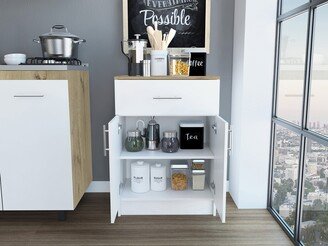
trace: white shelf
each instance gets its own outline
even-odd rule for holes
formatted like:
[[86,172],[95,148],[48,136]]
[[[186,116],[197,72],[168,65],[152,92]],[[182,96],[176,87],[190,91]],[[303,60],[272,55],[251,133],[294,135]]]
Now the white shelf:
[[168,201],[175,202],[173,201],[200,200],[213,200],[213,195],[208,186],[202,191],[195,191],[190,188],[186,190],[180,191],[176,191],[171,189],[169,179],[167,185],[167,190],[161,192],[151,191],[144,193],[136,193],[131,191],[131,185],[130,181],[126,182],[123,187],[121,193],[121,201],[129,202],[136,201],[150,201],[154,202],[163,201]]
[[214,155],[212,151],[207,146],[203,148],[205,149],[185,150],[179,149],[179,151],[175,153],[165,153],[160,150],[156,151],[143,150],[139,152],[129,152],[124,149],[122,151],[120,157],[120,159],[127,159],[125,160],[132,159],[161,159],[165,160],[174,159],[214,159]]

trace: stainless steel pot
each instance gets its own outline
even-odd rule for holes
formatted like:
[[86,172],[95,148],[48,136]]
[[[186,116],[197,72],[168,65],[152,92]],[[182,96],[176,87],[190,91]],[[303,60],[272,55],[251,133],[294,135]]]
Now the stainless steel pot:
[[40,40],[34,39],[33,42],[41,44],[43,56],[45,58],[73,58],[78,59],[78,46],[82,43],[87,41],[85,39],[81,39],[77,36],[69,33],[66,27],[62,25],[56,25],[51,28],[50,32],[39,36]]

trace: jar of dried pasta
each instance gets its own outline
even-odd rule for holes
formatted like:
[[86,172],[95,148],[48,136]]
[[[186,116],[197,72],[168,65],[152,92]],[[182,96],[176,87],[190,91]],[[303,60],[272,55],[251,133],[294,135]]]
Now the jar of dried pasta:
[[190,70],[190,53],[181,53],[179,54],[170,54],[169,57],[169,67],[170,75],[173,76],[189,76]]
[[176,190],[177,191],[182,190],[186,190],[188,187],[189,172],[189,168],[188,161],[184,160],[175,160],[177,161],[172,161],[170,162],[171,166],[171,186],[172,190]]

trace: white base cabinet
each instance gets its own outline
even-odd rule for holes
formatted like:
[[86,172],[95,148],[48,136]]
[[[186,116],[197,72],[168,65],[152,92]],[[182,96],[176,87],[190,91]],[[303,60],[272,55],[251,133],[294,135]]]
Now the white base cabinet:
[[[152,85],[142,78],[132,77],[116,77],[115,85],[116,100],[120,101],[116,105],[116,112],[120,112],[108,124],[108,130],[104,126],[104,132],[108,132],[108,137],[105,143],[105,153],[109,151],[111,223],[115,222],[117,216],[126,215],[218,215],[224,224],[226,215],[226,191],[229,124],[218,115],[219,101],[219,79],[208,78],[200,79],[193,79],[189,89],[187,80],[167,77],[171,85],[177,84],[176,90],[171,89],[175,96],[162,94],[167,80],[153,77],[147,80],[154,82]],[[170,187],[170,181],[167,182],[167,190],[160,192],[151,191],[141,194],[131,192],[130,163],[137,160],[144,160],[151,164],[158,162],[167,165],[167,171],[169,175],[169,162],[173,159],[205,159],[207,168],[206,173],[206,189],[202,191],[193,191],[190,186],[186,191],[173,191]],[[150,116],[156,116],[155,120],[160,124],[161,133],[166,130],[179,130],[179,121],[192,120],[199,120],[205,123],[205,131],[204,136],[205,148],[201,150],[180,150],[176,153],[165,153],[161,151],[149,151],[145,150],[135,153],[127,152],[124,147],[124,141],[126,137],[126,132],[135,128],[136,121],[142,119],[146,123],[150,120]],[[156,105],[158,100],[151,106],[139,108],[143,95],[136,95],[136,99],[141,98],[137,103],[133,103],[133,98],[125,98],[125,104],[130,104],[129,108],[123,104],[122,91],[129,91],[132,85],[136,88],[139,84],[139,90],[145,92],[147,98],[164,98],[159,109]],[[200,112],[201,108],[193,111],[194,106],[200,104],[196,96],[202,93],[202,85],[206,93],[210,89],[216,91],[209,95],[215,98],[209,98],[203,105],[205,113]],[[179,115],[183,109],[175,106],[175,104],[180,104],[183,97],[184,88],[188,93],[188,99],[194,96],[195,100],[184,101],[185,112]],[[169,105],[171,110],[165,111],[166,105]],[[208,108],[214,101],[217,105]],[[207,113],[206,108],[211,110],[211,113]],[[182,99],[171,99],[177,96]],[[138,112],[139,116],[132,112]],[[108,140],[108,149],[106,146]],[[207,83],[202,83],[207,80]]]

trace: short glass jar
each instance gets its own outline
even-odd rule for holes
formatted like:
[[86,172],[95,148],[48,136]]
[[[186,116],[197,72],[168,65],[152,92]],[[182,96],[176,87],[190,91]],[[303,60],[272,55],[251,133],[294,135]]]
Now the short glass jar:
[[141,134],[140,130],[137,129],[137,130],[128,131],[127,133],[127,137],[125,141],[125,147],[128,152],[138,152],[142,150],[143,150],[144,146],[144,142],[141,136]]
[[173,76],[189,76],[190,72],[190,53],[181,53],[179,54],[170,54],[169,57],[169,62],[170,68],[169,66],[170,75]]
[[178,151],[179,149],[179,141],[177,137],[177,132],[175,131],[164,131],[163,133],[163,137],[161,141],[161,148],[163,152],[168,153],[174,153]]

